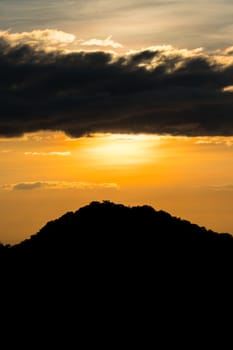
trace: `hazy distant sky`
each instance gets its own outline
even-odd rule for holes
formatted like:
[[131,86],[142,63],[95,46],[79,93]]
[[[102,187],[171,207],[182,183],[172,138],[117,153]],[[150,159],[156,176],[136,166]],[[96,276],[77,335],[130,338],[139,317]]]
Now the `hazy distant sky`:
[[215,230],[233,232],[233,35],[233,0],[165,0],[158,1],[154,0],[83,0],[77,1],[61,0],[0,0],[0,234],[0,241],[13,243],[28,237],[48,221],[93,200],[111,200],[131,205],[150,204],[157,208]]
[[166,44],[189,48],[202,47],[209,49],[222,48],[232,45],[233,17],[233,4],[231,0],[195,0],[191,1],[183,0],[106,0],[79,0],[75,1],[65,0],[43,0],[39,1],[33,0],[0,0],[0,25],[2,29],[10,29],[14,31],[30,31],[34,29],[57,28],[64,31],[72,32],[80,38],[85,39],[92,37],[105,37],[113,34],[114,39],[121,42],[126,46],[142,47],[151,45]]

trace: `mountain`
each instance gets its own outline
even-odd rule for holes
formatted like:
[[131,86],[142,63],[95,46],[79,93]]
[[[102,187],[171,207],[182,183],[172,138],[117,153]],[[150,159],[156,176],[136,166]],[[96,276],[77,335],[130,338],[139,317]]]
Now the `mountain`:
[[[75,212],[69,212],[57,219],[48,223],[36,234],[16,245],[9,247],[1,246],[0,253],[1,279],[1,302],[12,310],[10,314],[26,315],[29,323],[42,318],[41,325],[47,324],[49,332],[52,324],[62,333],[68,321],[70,329],[76,328],[73,335],[83,334],[86,340],[116,341],[124,335],[132,336],[135,342],[141,334],[142,345],[147,340],[147,334],[154,335],[156,323],[157,337],[161,329],[168,334],[180,323],[181,330],[193,320],[199,325],[203,322],[203,327],[206,328],[205,314],[210,319],[214,315],[215,322],[220,322],[216,318],[217,309],[228,312],[227,320],[231,315],[231,303],[233,255],[233,237],[228,234],[219,234],[175,217],[163,211],[156,211],[151,206],[130,207],[105,201],[91,203]],[[195,339],[196,326],[192,330]],[[55,338],[61,336],[56,333]]]
[[233,251],[233,237],[229,234],[219,234],[171,215],[163,211],[157,211],[148,205],[132,207],[127,207],[121,204],[115,204],[108,201],[101,202],[93,202],[75,212],[69,212],[57,219],[48,223],[36,234],[18,244],[7,248],[2,246],[2,256],[19,264],[24,262],[32,264],[47,265],[56,262],[56,264],[78,263],[82,260],[89,264],[112,263],[112,264],[133,261],[137,263],[139,259],[143,263],[149,259],[154,260],[160,258],[173,259],[176,263],[181,257],[193,262],[204,259],[231,259]]

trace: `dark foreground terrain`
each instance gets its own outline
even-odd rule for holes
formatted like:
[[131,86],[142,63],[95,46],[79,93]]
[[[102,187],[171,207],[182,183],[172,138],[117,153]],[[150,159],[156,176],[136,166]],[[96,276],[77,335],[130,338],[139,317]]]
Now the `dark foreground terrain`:
[[[36,330],[35,344],[48,333],[53,342],[65,337],[64,349],[80,345],[80,339],[91,346],[104,345],[109,349],[116,344],[120,348],[134,344],[142,348],[150,348],[151,343],[155,346],[158,340],[167,348],[170,341],[174,344],[186,343],[184,335],[190,334],[188,342],[192,345],[201,329],[206,336],[206,327],[212,322],[218,329],[224,320],[231,327],[232,303],[233,237],[228,234],[219,234],[174,217],[163,211],[156,211],[148,206],[128,207],[106,201],[102,203],[94,202],[74,212],[69,212],[60,218],[48,223],[36,234],[19,244],[10,247],[2,245],[0,257],[1,269],[1,319],[8,329],[21,326]],[[213,330],[209,335],[213,339]],[[38,328],[33,327],[36,321]],[[68,346],[69,340],[73,345]]]
[[115,273],[126,274],[127,269],[129,274],[138,273],[148,274],[153,271],[165,268],[182,270],[188,267],[198,267],[203,263],[202,267],[214,268],[215,265],[219,267],[232,264],[233,246],[233,237],[229,234],[219,234],[181,219],[174,217],[163,211],[157,211],[148,206],[134,207],[127,207],[123,205],[104,201],[103,203],[93,202],[75,212],[69,212],[58,219],[48,223],[36,234],[14,246],[1,246],[1,261],[13,274],[15,270],[23,275],[29,273],[34,269],[41,271],[46,274],[50,269],[60,273],[64,270],[81,274],[85,271],[94,272],[101,274],[106,273],[110,277]]

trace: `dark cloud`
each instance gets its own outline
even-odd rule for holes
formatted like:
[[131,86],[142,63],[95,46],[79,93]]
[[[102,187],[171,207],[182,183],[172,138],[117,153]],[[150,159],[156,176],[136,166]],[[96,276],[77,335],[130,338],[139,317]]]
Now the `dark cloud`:
[[40,182],[37,182],[33,183],[22,183],[16,184],[13,188],[13,190],[32,190],[41,188],[45,186],[47,184]]
[[27,182],[14,184],[14,185],[10,184],[2,186],[3,191],[4,190],[26,190],[47,189],[65,189],[87,190],[102,189],[100,188],[109,189],[117,189],[118,185],[115,183],[108,183],[110,182],[102,183],[82,182],[78,182],[56,181],[50,181],[48,182],[38,181],[36,182]]
[[[0,120],[0,135],[10,137],[39,130],[61,130],[72,136],[77,136],[97,132],[156,133],[178,135],[233,135],[233,95],[231,91],[223,90],[226,86],[233,86],[233,65],[223,63],[211,56],[198,51],[176,50],[170,47],[153,48],[125,55],[117,56],[104,52],[73,52],[66,54],[57,51],[47,52],[25,44],[13,45],[2,37],[0,41],[0,69],[1,73],[0,88],[1,97]],[[229,58],[229,52],[225,57]]]

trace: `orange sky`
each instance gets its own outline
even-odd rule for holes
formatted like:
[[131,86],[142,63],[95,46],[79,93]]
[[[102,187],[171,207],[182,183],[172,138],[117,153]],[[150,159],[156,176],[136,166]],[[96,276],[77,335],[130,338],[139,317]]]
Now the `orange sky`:
[[150,135],[120,135],[102,134],[76,139],[72,139],[60,132],[39,132],[26,135],[22,138],[0,139],[0,160],[1,164],[0,185],[0,241],[12,243],[23,239],[34,233],[49,220],[53,219],[70,210],[76,210],[81,206],[93,200],[102,200],[106,199],[131,205],[144,204],[149,204],[158,209],[167,210],[172,214],[221,232],[227,231],[233,233],[233,221],[231,209],[233,205],[233,165],[232,161],[233,149],[233,138],[215,137],[177,137]]

